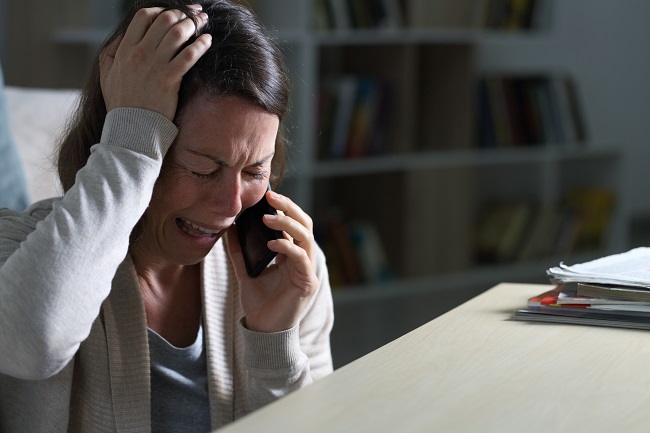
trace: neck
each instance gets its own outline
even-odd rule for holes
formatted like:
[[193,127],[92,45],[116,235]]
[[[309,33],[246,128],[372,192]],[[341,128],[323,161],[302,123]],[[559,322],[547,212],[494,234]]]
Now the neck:
[[186,347],[192,344],[195,340],[200,322],[201,312],[200,264],[190,265],[166,264],[139,260],[135,255],[133,259],[146,311],[148,327],[156,332],[176,347]]

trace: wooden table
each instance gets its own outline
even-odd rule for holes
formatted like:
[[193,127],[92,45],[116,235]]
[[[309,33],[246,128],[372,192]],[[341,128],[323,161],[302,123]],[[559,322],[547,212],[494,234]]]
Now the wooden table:
[[280,400],[226,427],[222,432],[326,432],[330,433],[347,432],[591,432],[650,432],[650,333],[645,331],[571,325],[518,322],[511,319],[513,310],[524,306],[528,298],[545,290],[551,286],[503,283],[385,346],[337,370],[330,376]]

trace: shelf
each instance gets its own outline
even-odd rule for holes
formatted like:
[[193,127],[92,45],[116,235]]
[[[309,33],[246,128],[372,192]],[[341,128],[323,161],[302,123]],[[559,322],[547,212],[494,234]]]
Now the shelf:
[[[549,145],[515,149],[476,149],[433,151],[395,155],[370,157],[354,159],[325,161],[315,163],[311,173],[313,178],[329,178],[345,176],[375,174],[424,169],[498,165],[509,165],[527,163],[541,163],[556,160],[607,157],[614,157],[619,153],[613,148],[597,148],[566,150],[561,149],[557,146]],[[566,147],[577,147],[567,143]]]
[[569,259],[560,257],[540,259],[523,263],[512,263],[489,266],[479,266],[460,272],[428,277],[409,279],[403,279],[382,283],[377,283],[354,286],[347,286],[333,289],[334,302],[336,305],[385,300],[390,298],[412,296],[439,291],[476,287],[482,287],[486,289],[497,283],[512,281],[523,282],[550,283],[546,273],[547,269],[558,264],[562,261],[569,264],[585,262],[614,252],[600,251],[570,255]]
[[393,44],[402,45],[425,44],[476,44],[482,42],[528,42],[534,39],[544,36],[544,32],[539,31],[531,32],[520,32],[465,28],[434,28],[430,29],[416,28],[377,28],[373,29],[327,30],[313,31],[313,41],[323,46],[332,45],[336,46],[349,45],[382,45]]

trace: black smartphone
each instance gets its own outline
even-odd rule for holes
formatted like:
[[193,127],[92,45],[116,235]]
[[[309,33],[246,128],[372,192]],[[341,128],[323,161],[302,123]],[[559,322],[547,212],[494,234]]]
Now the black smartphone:
[[[270,228],[265,225],[262,218],[264,214],[277,214],[276,209],[269,205],[265,194],[259,202],[245,210],[238,218],[235,223],[239,241],[241,246],[246,269],[249,276],[256,277],[264,270],[273,259],[277,253],[269,250],[266,243],[270,240],[277,239],[282,237],[282,232]],[[270,184],[267,189],[270,190]]]

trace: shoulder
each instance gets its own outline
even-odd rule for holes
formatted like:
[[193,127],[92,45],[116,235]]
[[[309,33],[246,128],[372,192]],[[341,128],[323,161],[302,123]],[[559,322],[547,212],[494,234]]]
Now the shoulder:
[[34,203],[22,212],[4,208],[0,209],[0,236],[4,237],[13,232],[27,233],[32,231],[36,228],[36,224],[46,218],[51,212],[55,203],[61,198],[49,198],[51,199],[42,200]]

